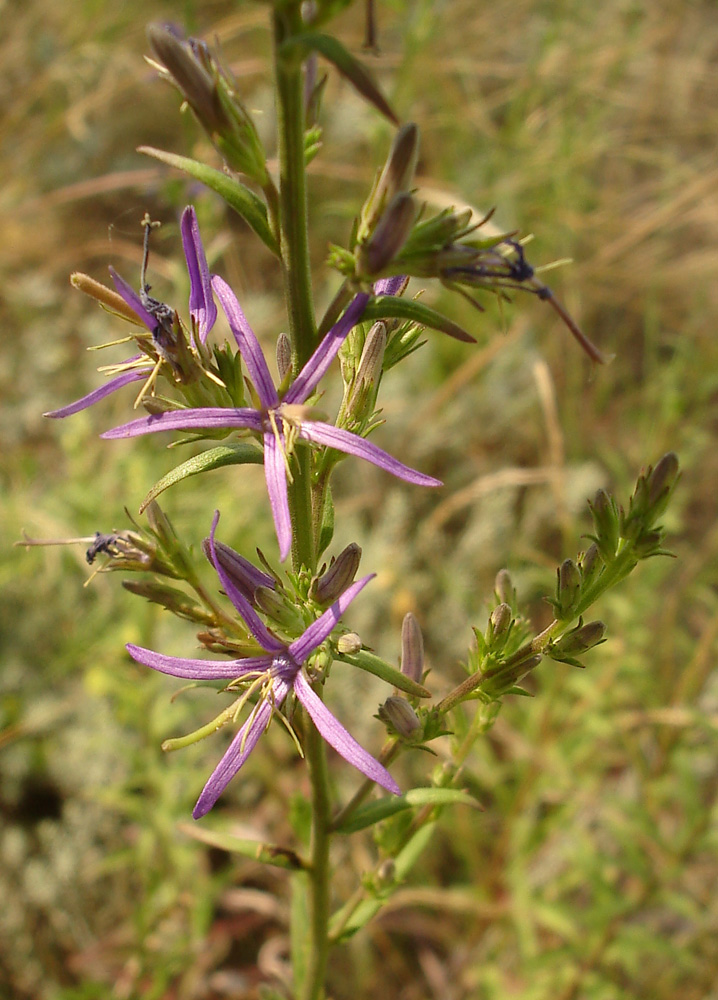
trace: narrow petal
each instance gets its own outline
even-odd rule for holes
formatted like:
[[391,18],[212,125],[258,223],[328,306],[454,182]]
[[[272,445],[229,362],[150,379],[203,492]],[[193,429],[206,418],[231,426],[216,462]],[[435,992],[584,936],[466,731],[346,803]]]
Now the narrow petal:
[[159,672],[180,678],[201,680],[231,679],[240,677],[246,674],[269,669],[272,661],[271,656],[255,657],[222,661],[182,658],[164,655],[148,649],[127,643],[126,649],[134,660]]
[[237,341],[239,349],[248,371],[250,379],[256,390],[263,407],[270,408],[278,405],[278,396],[260,345],[239,304],[238,300],[229,286],[221,277],[215,275],[212,279],[212,286],[218,297],[231,329]]
[[213,563],[227,595],[236,609],[245,621],[248,627],[261,646],[269,652],[275,653],[285,650],[285,645],[278,640],[267,628],[247,599],[240,591],[222,565],[217,556],[215,545],[215,535],[220,513],[215,511],[209,538],[210,551]]
[[260,431],[262,427],[262,417],[256,410],[249,408],[210,408],[181,409],[143,417],[112,429],[103,433],[101,437],[107,439],[131,438],[158,431],[245,428]]
[[369,582],[374,578],[375,574],[370,574],[349,586],[339,598],[288,647],[288,651],[296,662],[300,664],[304,663],[312,652],[326,639],[339,622],[343,614],[354,599]]
[[273,698],[263,700],[253,714],[242,726],[207,782],[193,810],[193,817],[198,820],[211,809],[228,784],[245,763],[268,725],[274,707],[279,707],[286,696],[289,686],[280,680],[275,680],[273,684]]
[[151,333],[157,326],[157,321],[144,307],[138,293],[110,266],[109,270],[117,291],[131,309],[136,313],[138,317]]
[[379,279],[374,285],[374,291],[375,295],[390,295],[392,296],[399,295],[403,290],[408,281],[407,276],[399,276]]
[[273,433],[265,431],[264,438],[264,469],[271,509],[280,550],[280,560],[284,562],[290,553],[292,538],[292,527],[288,499],[285,459],[278,442]]
[[442,485],[441,481],[417,471],[405,465],[377,446],[355,434],[322,422],[303,421],[299,428],[299,437],[317,444],[321,444],[364,459],[392,474],[397,477],[415,485],[436,487]]
[[184,251],[190,280],[189,310],[191,315],[196,322],[201,342],[205,343],[208,334],[216,321],[217,309],[212,294],[209,269],[200,235],[194,206],[188,206],[183,213],[181,221],[181,231]]
[[[249,599],[256,589],[261,586],[276,589],[276,583],[275,578],[260,570],[229,546],[214,539],[215,556],[230,575],[233,581]],[[214,565],[209,537],[203,540],[203,551],[210,562]]]
[[295,694],[306,710],[323,739],[330,745],[349,763],[370,779],[394,794],[401,795],[401,790],[396,782],[385,768],[355,740],[330,711],[313,690],[303,671],[299,671],[293,686]]
[[310,396],[329,367],[352,328],[359,322],[369,299],[369,294],[361,293],[356,295],[342,316],[322,340],[286,393],[283,401],[289,403],[302,403]]
[[60,418],[68,416],[87,408],[126,385],[146,378],[151,371],[151,367],[145,370],[126,372],[111,379],[102,386],[94,390],[85,396],[66,406],[43,414],[44,416],[52,418]]

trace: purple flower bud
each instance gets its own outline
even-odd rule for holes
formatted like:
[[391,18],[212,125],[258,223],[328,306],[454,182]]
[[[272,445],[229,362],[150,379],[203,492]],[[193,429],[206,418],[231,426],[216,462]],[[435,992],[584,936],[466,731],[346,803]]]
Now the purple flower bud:
[[558,582],[557,589],[556,611],[559,617],[569,617],[581,590],[581,576],[575,561],[566,558],[557,571]]
[[391,696],[381,705],[378,711],[378,717],[388,726],[390,731],[395,733],[403,739],[412,739],[421,728],[421,723],[415,711],[405,698],[398,696]]
[[359,271],[365,276],[372,276],[380,273],[393,261],[404,245],[411,231],[417,212],[415,200],[412,195],[406,192],[402,192],[395,195],[383,214],[367,242],[359,246],[357,254]]
[[648,502],[654,507],[664,501],[677,480],[679,472],[679,461],[676,453],[670,452],[661,458],[654,468],[648,473]]
[[339,555],[336,559],[332,560],[329,567],[320,577],[316,579],[312,588],[312,596],[321,604],[331,604],[352,584],[358,570],[361,558],[361,548],[355,543],[350,543]]
[[403,619],[401,635],[401,644],[402,648],[401,659],[401,670],[404,675],[417,683],[421,683],[424,669],[424,659],[423,636],[417,620],[412,613],[408,612]]

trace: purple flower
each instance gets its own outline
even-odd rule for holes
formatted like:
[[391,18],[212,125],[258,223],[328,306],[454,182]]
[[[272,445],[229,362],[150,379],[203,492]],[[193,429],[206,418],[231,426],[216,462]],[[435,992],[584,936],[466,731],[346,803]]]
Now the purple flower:
[[[181,234],[190,282],[189,308],[192,326],[191,336],[193,343],[196,332],[203,345],[216,320],[217,309],[212,296],[210,275],[204,250],[199,232],[195,210],[191,205],[184,209],[181,220]],[[44,413],[45,417],[60,418],[71,415],[90,406],[131,382],[147,379],[157,364],[154,360],[143,354],[138,354],[113,367],[121,372],[104,385],[78,400],[59,409]],[[151,333],[155,336],[160,326],[160,319],[147,308],[148,304],[154,302],[145,295],[144,299],[110,266],[110,272],[117,291]],[[169,307],[162,307],[170,312]]]
[[287,491],[288,452],[295,438],[360,457],[404,480],[417,485],[440,486],[440,481],[410,468],[358,435],[326,423],[306,418],[302,405],[313,392],[351,330],[360,319],[369,297],[366,292],[356,295],[340,319],[329,331],[280,400],[259,343],[231,289],[219,276],[213,276],[212,283],[237,342],[259,400],[257,408],[208,408],[171,411],[142,418],[105,432],[101,437],[110,439],[132,437],[155,431],[244,428],[263,434],[265,477],[282,560],[286,559],[291,547],[292,532]]
[[259,656],[223,661],[171,657],[128,643],[127,649],[133,659],[160,672],[187,679],[202,680],[228,679],[236,681],[243,678],[250,682],[251,689],[260,692],[260,697],[207,782],[193,810],[194,819],[198,819],[211,809],[229,782],[242,767],[290,691],[294,693],[325,741],[368,778],[395,794],[401,794],[400,788],[385,768],[355,741],[324,704],[312,687],[305,665],[310,656],[328,637],[351,602],[373,577],[367,576],[351,585],[336,601],[297,638],[287,646],[271,633],[233,581],[218,558],[214,537],[219,517],[218,511],[214,517],[209,543],[213,563],[226,593],[265,653]]

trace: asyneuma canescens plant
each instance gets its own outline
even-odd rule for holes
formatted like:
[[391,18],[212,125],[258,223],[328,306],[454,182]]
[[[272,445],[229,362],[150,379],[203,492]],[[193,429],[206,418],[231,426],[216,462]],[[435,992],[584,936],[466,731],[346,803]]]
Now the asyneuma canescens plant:
[[[365,926],[418,857],[443,811],[456,803],[476,803],[461,787],[461,769],[477,739],[490,727],[503,701],[545,657],[580,665],[580,656],[603,639],[604,623],[582,619],[603,591],[621,581],[641,559],[663,552],[663,531],[658,523],[679,473],[672,453],[641,475],[627,512],[603,492],[593,502],[594,535],[589,549],[558,567],[553,621],[537,635],[520,615],[508,573],[499,574],[487,624],[467,654],[466,679],[435,702],[424,685],[423,646],[416,618],[408,614],[402,632],[402,667],[399,671],[343,627],[341,618],[372,576],[355,580],[361,552],[355,543],[323,563],[334,532],[331,471],[345,456],[361,458],[415,486],[440,486],[439,480],[406,465],[367,439],[379,422],[376,406],[383,374],[418,348],[421,331],[431,328],[468,343],[474,339],[449,318],[405,294],[408,278],[435,279],[472,300],[481,289],[505,299],[508,291],[528,291],[551,303],[594,362],[606,360],[538,279],[513,234],[481,234],[488,220],[449,210],[433,215],[418,203],[413,180],[419,129],[399,121],[366,69],[325,28],[339,6],[332,0],[276,0],[270,7],[278,133],[276,177],[235,82],[206,44],[157,25],[148,30],[155,68],[177,89],[220,155],[223,169],[160,150],[142,150],[204,184],[237,211],[277,260],[283,280],[290,334],[278,337],[279,385],[275,385],[257,339],[227,281],[210,274],[193,207],[182,214],[181,231],[190,284],[188,326],[174,309],[150,296],[146,276],[151,221],[146,216],[144,262],[138,292],[112,271],[116,292],[81,274],[72,282],[134,326],[138,353],[111,369],[105,386],[47,416],[67,417],[133,382],[144,382],[135,401],[147,414],[103,434],[104,438],[129,438],[154,432],[187,432],[210,445],[154,485],[145,501],[150,526],[97,538],[91,554],[106,556],[106,568],[143,574],[126,588],[201,626],[199,642],[222,659],[172,657],[131,644],[126,648],[137,662],[180,678],[223,683],[232,704],[194,734],[165,744],[173,749],[243,720],[200,796],[193,815],[205,816],[247,760],[273,719],[282,719],[307,763],[311,791],[311,835],[291,847],[258,843],[249,849],[253,857],[292,869],[294,892],[307,899],[293,922],[293,996],[307,1000],[323,995],[330,946]],[[315,322],[309,277],[305,168],[320,147],[322,81],[316,82],[318,56],[342,74],[366,101],[398,127],[395,140],[357,219],[349,246],[331,248],[329,262],[342,278],[324,318]],[[291,557],[291,569],[258,568],[215,538],[216,514],[205,550],[232,608],[216,600],[201,583],[191,556],[154,500],[168,486],[220,466],[263,464],[280,563]],[[363,749],[323,703],[335,660],[377,675],[394,688],[377,715],[387,728],[387,741],[376,757]],[[348,904],[334,908],[330,838],[379,823],[397,826]],[[402,775],[387,769],[400,755],[452,734],[452,713],[471,702],[474,710],[462,740],[449,740],[450,765],[402,795]],[[365,777],[353,796],[342,802],[328,776],[326,742]],[[339,356],[344,397],[334,422],[318,410],[320,384]],[[238,347],[209,343],[218,316],[215,295]],[[377,784],[392,794],[367,802]]]

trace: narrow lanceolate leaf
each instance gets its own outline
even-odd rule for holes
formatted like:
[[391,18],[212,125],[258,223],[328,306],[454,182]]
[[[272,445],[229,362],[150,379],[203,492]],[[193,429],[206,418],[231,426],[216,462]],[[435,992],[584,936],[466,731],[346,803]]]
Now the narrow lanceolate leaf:
[[187,835],[209,846],[232,853],[236,853],[260,862],[282,868],[293,870],[299,870],[307,867],[306,863],[291,849],[256,841],[238,838],[225,832],[211,830],[186,823],[180,823],[178,829]]
[[214,168],[195,160],[151,147],[141,146],[138,150],[186,173],[207,186],[225,200],[229,206],[239,214],[274,255],[279,256],[279,248],[270,228],[265,204],[255,193],[236,179]]
[[370,103],[394,124],[399,125],[398,118],[365,67],[336,39],[324,34],[311,32],[290,38],[283,47],[289,55],[291,50],[298,47],[317,52],[334,65],[337,69],[354,87],[361,96]]
[[[373,896],[362,901],[346,920],[342,910],[338,911],[332,918],[330,925],[330,936],[332,940],[339,942],[345,941],[362,928],[374,917],[385,904],[386,899]],[[427,847],[435,831],[436,823],[431,821],[417,831],[395,859],[395,882],[398,887],[411,870]]]
[[430,692],[420,684],[408,677],[379,657],[367,650],[362,650],[356,654],[342,654],[337,659],[371,673],[397,688],[415,697],[426,698],[431,696]]
[[222,445],[207,450],[174,468],[158,481],[150,490],[140,506],[140,514],[144,511],[154,499],[171,486],[189,477],[226,466],[238,464],[263,464],[263,454],[254,444],[247,442],[239,442],[234,444]]
[[449,788],[426,787],[412,789],[400,798],[386,798],[371,802],[353,812],[341,826],[337,827],[337,831],[343,833],[353,833],[382,821],[399,812],[409,808],[427,805],[445,806],[457,804],[468,805],[474,808],[480,808],[477,800],[467,792]]
[[362,317],[363,321],[375,321],[387,319],[404,319],[441,332],[463,342],[474,343],[475,339],[460,326],[430,307],[419,301],[387,295],[383,295],[371,300],[366,307]]

